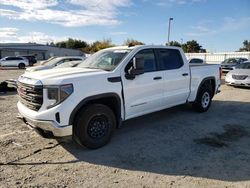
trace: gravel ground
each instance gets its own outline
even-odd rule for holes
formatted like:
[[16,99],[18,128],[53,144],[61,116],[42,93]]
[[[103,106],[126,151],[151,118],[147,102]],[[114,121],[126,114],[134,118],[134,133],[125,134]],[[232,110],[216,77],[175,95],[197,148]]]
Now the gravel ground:
[[[220,88],[222,92],[214,97],[212,106],[207,113],[195,113],[189,105],[183,105],[124,122],[122,127],[116,131],[113,138],[109,144],[97,150],[89,150],[81,147],[69,140],[63,140],[45,139],[26,127],[25,124],[16,119],[17,113],[16,104],[18,99],[15,93],[0,94],[0,187],[130,187],[250,187],[250,89],[236,88],[224,85]],[[24,71],[16,70],[0,70],[0,81],[10,78],[17,78]]]

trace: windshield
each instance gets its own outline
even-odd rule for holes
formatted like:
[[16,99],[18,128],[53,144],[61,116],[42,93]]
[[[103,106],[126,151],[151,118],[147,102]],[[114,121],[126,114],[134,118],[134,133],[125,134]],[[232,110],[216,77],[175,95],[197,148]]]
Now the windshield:
[[53,59],[58,58],[55,56],[53,56],[48,59],[44,61],[48,62],[51,61]]
[[123,59],[131,50],[127,49],[112,49],[110,50],[100,51],[94,54],[85,60],[84,63],[79,64],[78,67],[86,68],[99,69],[110,71],[114,70]]
[[237,64],[237,60],[235,59],[227,59],[223,61],[222,64]]
[[250,62],[248,63],[244,63],[240,64],[235,67],[237,69],[250,69]]
[[58,58],[53,58],[53,59],[45,63],[44,65],[49,66],[53,65],[60,61],[62,58],[56,57]]
[[74,67],[83,62],[84,61],[69,61],[67,62],[66,62],[55,67],[53,68],[63,68],[70,67]]

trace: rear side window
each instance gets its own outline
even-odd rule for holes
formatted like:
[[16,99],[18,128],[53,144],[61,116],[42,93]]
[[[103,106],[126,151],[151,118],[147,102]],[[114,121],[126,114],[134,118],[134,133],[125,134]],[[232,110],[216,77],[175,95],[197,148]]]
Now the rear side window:
[[172,49],[160,49],[158,50],[159,56],[161,67],[161,69],[166,70],[177,69],[183,66],[183,60],[179,51],[180,50]]

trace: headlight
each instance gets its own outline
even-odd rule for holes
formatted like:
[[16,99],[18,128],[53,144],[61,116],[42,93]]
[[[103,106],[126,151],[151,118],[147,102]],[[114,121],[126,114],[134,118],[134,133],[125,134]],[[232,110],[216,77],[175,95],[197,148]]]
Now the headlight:
[[225,77],[225,81],[228,81],[229,83],[229,81],[232,77],[232,75],[228,73],[227,73]]
[[50,102],[48,106],[47,105],[47,109],[51,108],[61,103],[62,102],[73,93],[73,85],[71,84],[65,84],[67,85],[53,86],[46,86],[47,90],[47,96]]

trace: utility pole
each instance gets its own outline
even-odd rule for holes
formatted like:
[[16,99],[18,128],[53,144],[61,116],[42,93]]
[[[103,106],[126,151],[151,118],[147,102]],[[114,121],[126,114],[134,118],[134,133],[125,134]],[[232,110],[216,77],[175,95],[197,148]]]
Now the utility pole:
[[169,42],[170,38],[170,32],[171,22],[173,19],[174,18],[169,18],[169,22],[168,33],[168,46],[169,44],[170,40]]

